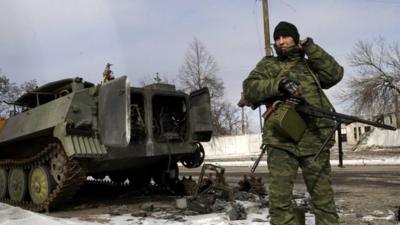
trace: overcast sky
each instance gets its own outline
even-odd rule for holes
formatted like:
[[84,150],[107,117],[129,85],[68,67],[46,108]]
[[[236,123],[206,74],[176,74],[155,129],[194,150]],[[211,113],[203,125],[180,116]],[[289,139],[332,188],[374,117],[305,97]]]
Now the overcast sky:
[[[175,79],[189,44],[195,38],[199,39],[215,58],[220,68],[218,76],[222,78],[226,87],[226,96],[232,103],[236,103],[240,95],[242,81],[264,54],[261,2],[254,0],[138,0],[70,0],[66,1],[44,0],[22,0],[14,1],[0,0],[0,25],[2,32],[0,39],[0,67],[2,72],[18,83],[36,78],[40,84],[64,78],[79,76],[96,84],[101,80],[104,67],[107,62],[113,63],[114,75],[128,75],[133,85],[139,85],[146,77],[150,81],[156,72],[171,80]],[[347,62],[347,58],[357,40],[371,41],[380,35],[389,42],[400,41],[400,2],[396,0],[327,0],[321,1],[269,0],[271,33],[278,21],[285,20],[296,24],[302,38],[309,36],[338,60],[345,68],[345,77],[353,73]],[[327,93],[335,92],[335,87]]]

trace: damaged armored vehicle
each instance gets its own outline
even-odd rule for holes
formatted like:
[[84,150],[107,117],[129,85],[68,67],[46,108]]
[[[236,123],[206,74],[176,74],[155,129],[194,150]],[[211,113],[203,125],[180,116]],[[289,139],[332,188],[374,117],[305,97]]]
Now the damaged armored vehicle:
[[172,85],[158,83],[142,87],[130,87],[127,77],[121,77],[96,85],[84,81],[80,78],[65,79],[49,83],[23,95],[13,103],[15,110],[9,118],[0,120],[0,201],[35,211],[41,211],[56,207],[73,196],[90,175],[97,180],[107,176],[115,183],[127,182],[138,187],[145,187],[152,180],[161,185],[177,178],[179,173],[177,163],[181,162],[184,166],[191,168],[200,166],[204,158],[204,151],[200,142],[209,141],[212,134],[210,114],[210,98],[208,89],[204,88],[188,94],[178,90]]

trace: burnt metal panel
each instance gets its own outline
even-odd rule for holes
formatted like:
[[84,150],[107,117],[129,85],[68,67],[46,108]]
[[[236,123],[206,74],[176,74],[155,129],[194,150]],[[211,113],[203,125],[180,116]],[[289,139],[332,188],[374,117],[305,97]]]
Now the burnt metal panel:
[[[82,78],[66,78],[68,79],[64,79],[48,83],[24,94],[16,100],[13,104],[23,106],[32,107],[36,107],[37,105],[37,94],[41,94],[41,98],[44,95],[49,95],[49,99],[46,100],[46,102],[50,101],[56,98],[57,93],[63,90],[68,90],[68,92],[71,92],[71,84],[75,81],[81,82]],[[82,83],[85,88],[92,87],[95,85],[89,82],[84,82]]]
[[125,147],[129,144],[131,128],[130,119],[130,93],[129,82],[126,76],[124,76],[105,83],[100,87],[99,94],[99,116],[98,120],[99,124],[101,141],[105,146],[114,147]]
[[33,135],[41,131],[54,127],[61,122],[65,121],[69,107],[74,96],[74,93],[68,95],[42,105],[38,107],[32,109],[28,111],[23,112],[6,120],[4,126],[0,131],[0,142],[9,141],[18,138],[28,138]]
[[198,90],[191,93],[190,96],[190,119],[192,131],[192,139],[195,141],[208,141],[211,139],[212,131],[211,115],[210,94],[208,88],[203,88]]

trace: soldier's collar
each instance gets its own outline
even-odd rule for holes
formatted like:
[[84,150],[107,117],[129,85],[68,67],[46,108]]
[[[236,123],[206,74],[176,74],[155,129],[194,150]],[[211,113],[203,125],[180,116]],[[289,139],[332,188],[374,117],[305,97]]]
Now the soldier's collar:
[[301,60],[303,59],[305,55],[304,50],[303,50],[299,47],[297,45],[290,47],[287,49],[283,51],[283,50],[275,45],[274,46],[275,50],[278,56],[278,59],[284,61],[288,61]]

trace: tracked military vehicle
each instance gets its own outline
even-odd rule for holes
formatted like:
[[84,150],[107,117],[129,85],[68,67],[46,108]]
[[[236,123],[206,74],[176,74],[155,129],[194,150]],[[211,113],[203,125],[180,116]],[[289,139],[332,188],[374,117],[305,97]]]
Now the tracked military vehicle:
[[97,85],[84,81],[80,78],[65,79],[49,83],[23,95],[13,103],[15,109],[12,115],[7,119],[0,120],[0,201],[35,211],[42,211],[57,207],[66,200],[70,199],[90,176],[96,179],[101,179],[107,176],[115,183],[127,182],[137,186],[146,186],[151,180],[160,185],[178,177],[177,161],[190,168],[201,166],[204,158],[204,151],[200,143],[211,139],[210,100],[208,89],[201,89],[188,95],[181,91],[177,91],[173,85],[163,84],[154,84],[142,87],[130,87],[127,77],[120,77]]

